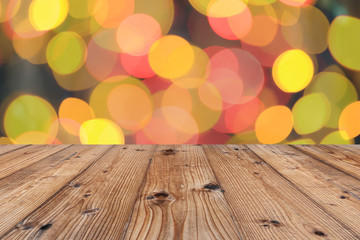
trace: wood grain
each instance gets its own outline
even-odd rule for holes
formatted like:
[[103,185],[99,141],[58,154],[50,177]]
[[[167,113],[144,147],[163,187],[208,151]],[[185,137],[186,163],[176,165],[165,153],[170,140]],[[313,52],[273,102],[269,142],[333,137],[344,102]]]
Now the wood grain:
[[0,145],[0,155],[5,154],[3,153],[8,153],[12,151],[24,148],[30,146],[28,145]]
[[278,172],[287,179],[308,196],[316,202],[328,213],[344,225],[345,225],[360,237],[360,189],[355,189],[360,187],[360,181],[306,155],[304,155],[299,151],[291,146],[283,145],[274,146],[270,145],[248,145],[249,148],[263,160],[274,168]]
[[28,166],[37,162],[44,158],[49,156],[62,150],[70,146],[68,145],[34,145],[32,146],[16,148],[11,150],[6,153],[4,151],[0,158],[0,179],[12,174],[17,171]]
[[136,146],[135,145],[126,147],[120,146],[116,146],[112,148],[95,163],[80,175],[74,179],[50,200],[23,220],[4,237],[4,239],[114,239],[120,239],[128,222],[137,197],[143,182],[150,158],[152,157],[155,146]]
[[239,239],[238,233],[222,191],[211,169],[201,146],[185,145],[183,146],[160,146],[157,151],[150,166],[147,176],[145,185],[139,198],[135,206],[134,211],[125,239]]
[[95,148],[91,146],[72,146],[58,153],[46,158],[27,168],[24,168],[13,174],[0,180],[0,237],[16,225],[25,217],[45,202],[71,180],[104,154],[111,147],[107,146],[99,146]]
[[359,239],[359,236],[324,210],[321,206],[303,192],[289,180],[282,176],[269,165],[254,154],[250,149],[245,146],[235,145],[216,145],[214,146],[204,146],[211,165],[225,192],[225,196],[231,207],[239,227],[241,235],[246,239]]
[[347,157],[347,156],[343,157],[342,151],[337,151],[329,150],[326,146],[320,145],[294,145],[294,147],[303,152],[324,163],[337,169],[342,171],[347,174],[360,179],[360,162],[358,158]]
[[345,240],[360,239],[360,148],[356,145],[298,145],[294,146],[272,145],[130,145],[120,146],[61,145],[57,146],[24,145],[14,146],[0,146],[0,239],[44,239],[207,239],[297,239],[328,239]]

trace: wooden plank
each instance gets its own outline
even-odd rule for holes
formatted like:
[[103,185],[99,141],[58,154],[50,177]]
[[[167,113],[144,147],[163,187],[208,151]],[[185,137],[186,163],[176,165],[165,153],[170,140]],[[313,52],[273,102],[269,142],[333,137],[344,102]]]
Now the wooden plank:
[[177,145],[179,146],[160,146],[155,155],[151,164],[147,175],[146,182],[141,195],[138,199],[126,234],[125,239],[240,239],[235,225],[232,219],[230,210],[224,198],[223,193],[211,169],[201,146]]
[[293,145],[293,147],[301,151],[322,162],[342,171],[358,179],[360,179],[360,163],[357,156],[356,158],[348,157],[342,158],[340,152],[334,151],[330,151],[325,147],[327,146],[317,145]]
[[37,208],[51,197],[65,185],[94,162],[111,148],[110,146],[99,146],[95,148],[92,146],[83,146],[82,145],[69,147],[58,153],[52,155],[26,168],[22,169],[7,177],[0,180],[0,237],[4,234],[25,217]]
[[245,146],[237,145],[217,145],[213,146],[203,146],[207,154],[211,165],[225,192],[225,196],[233,211],[236,220],[239,226],[241,235],[246,239],[359,239],[359,236],[337,220],[328,213],[318,204],[297,188],[298,187],[282,176]]
[[350,161],[351,163],[359,168],[360,168],[360,149],[352,147],[351,145],[347,146],[348,145],[319,145],[318,147],[328,154],[338,159],[346,162]]
[[[57,194],[43,205],[24,219],[3,238],[5,239],[107,239],[120,239],[130,218],[130,215],[144,180],[149,163],[149,160],[152,156],[155,146],[146,146],[133,145],[129,146],[115,146],[95,163],[80,175],[74,179]],[[98,151],[105,148],[100,146],[96,146],[92,149]],[[72,159],[70,163],[76,161],[76,159]]]
[[37,162],[44,158],[49,156],[62,150],[70,146],[68,145],[34,145],[32,146],[20,148],[16,151],[11,151],[4,154],[0,156],[0,179],[12,174],[17,171],[28,166]]
[[26,147],[30,146],[28,145],[0,145],[0,155],[13,151]]
[[335,217],[339,221],[350,228],[353,232],[360,236],[360,181],[316,160],[289,146],[283,145],[248,145],[248,147],[283,176],[299,188],[303,192],[310,197],[324,209],[328,213]]
[[348,145],[325,145],[327,146],[331,146],[340,147],[342,149],[346,149],[355,153],[360,153],[360,145],[358,144],[354,145],[356,144],[350,144]]

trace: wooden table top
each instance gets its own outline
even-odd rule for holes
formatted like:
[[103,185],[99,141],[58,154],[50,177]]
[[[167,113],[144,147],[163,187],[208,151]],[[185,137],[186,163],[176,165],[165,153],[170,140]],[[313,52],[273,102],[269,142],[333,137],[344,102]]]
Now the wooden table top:
[[128,145],[106,146],[72,145],[0,145],[0,239],[194,239],[360,239],[360,147],[356,145],[214,145]]

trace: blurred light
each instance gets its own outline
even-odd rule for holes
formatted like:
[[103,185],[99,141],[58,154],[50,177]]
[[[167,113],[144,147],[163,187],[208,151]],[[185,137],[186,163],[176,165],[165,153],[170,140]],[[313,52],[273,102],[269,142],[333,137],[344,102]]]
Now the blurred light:
[[255,126],[256,135],[259,141],[264,144],[275,144],[280,142],[286,139],[291,132],[293,127],[293,120],[292,113],[288,107],[278,105],[280,106],[275,106],[268,108],[262,112],[259,116],[256,121]]
[[314,93],[305,96],[299,99],[295,104],[292,110],[294,119],[294,129],[299,135],[309,134],[317,131],[324,127],[329,119],[330,115],[330,104],[328,98],[324,94],[320,93]]
[[56,28],[58,26],[64,21],[67,16],[69,9],[69,5],[68,0],[32,0],[29,11],[29,18],[32,25],[36,30],[40,31],[44,31]]
[[135,5],[135,0],[96,0],[89,2],[89,8],[92,9],[92,13],[95,19],[102,27],[107,28],[114,28],[118,27],[121,22],[129,16],[134,13]]
[[62,102],[59,108],[59,120],[63,128],[68,132],[73,135],[78,136],[79,134],[80,126],[86,121],[95,118],[94,112],[93,111],[87,103],[80,99],[74,98],[67,98],[62,101]]
[[195,56],[194,51],[191,45],[184,39],[178,36],[174,35],[170,35],[163,37],[154,43],[151,48],[149,54],[149,59],[150,65],[154,71],[160,76],[167,78],[178,78],[183,76],[190,70],[193,65]]
[[276,60],[273,67],[273,76],[276,84],[282,91],[287,92],[298,92],[302,90],[309,84],[312,79],[314,72],[314,66],[312,61],[310,57],[304,52],[300,50],[296,49],[287,51],[280,55]]
[[359,125],[360,119],[360,101],[356,101],[348,105],[342,112],[339,121],[339,129],[342,137],[347,140],[357,137],[360,133],[360,123]]
[[335,131],[325,136],[320,143],[321,144],[353,144],[353,140],[345,139],[344,139],[342,135],[339,131]]
[[152,104],[150,96],[142,89],[136,85],[130,84],[120,84],[112,89],[109,94],[107,100],[107,106],[110,114],[116,123],[122,128],[136,131],[141,129],[147,124],[151,117],[152,113]]
[[332,23],[329,30],[328,37],[329,48],[332,55],[339,63],[347,68],[360,71],[360,62],[359,58],[360,54],[360,44],[359,46],[360,38],[360,19],[349,16],[338,16]]
[[58,121],[56,112],[49,103],[40,97],[28,95],[22,95],[12,101],[6,110],[4,118],[4,127],[6,134],[14,144],[27,144],[31,143],[42,144],[48,144],[52,143],[56,136],[58,129]]
[[70,74],[75,72],[81,68],[85,61],[86,53],[86,46],[83,39],[77,34],[73,32],[63,32],[58,34],[50,40],[46,50],[46,55],[49,66],[56,72],[63,75]]
[[86,121],[81,125],[80,132],[80,138],[81,144],[124,144],[124,136],[122,131],[120,127],[119,127],[113,122],[106,119],[101,119],[97,118],[99,119],[94,119]]
[[282,31],[285,37],[288,42],[293,48],[300,49],[304,51],[309,54],[319,54],[327,49],[327,36],[329,28],[329,22],[326,16],[320,10],[312,6],[302,7],[301,10],[300,16],[295,24],[287,25],[282,27]]
[[128,17],[121,23],[117,31],[117,41],[122,52],[135,56],[140,56],[148,54],[149,50],[153,43],[161,37],[161,29],[159,23],[155,19],[148,15],[142,14],[136,14]]
[[322,93],[326,96],[330,103],[331,113],[328,121],[326,125],[328,127],[334,128],[338,128],[338,123],[340,115],[344,108],[351,103],[358,99],[358,95],[354,86],[346,77],[338,73],[330,72],[324,72],[316,75],[310,85],[306,88],[304,93],[305,95],[313,93]]

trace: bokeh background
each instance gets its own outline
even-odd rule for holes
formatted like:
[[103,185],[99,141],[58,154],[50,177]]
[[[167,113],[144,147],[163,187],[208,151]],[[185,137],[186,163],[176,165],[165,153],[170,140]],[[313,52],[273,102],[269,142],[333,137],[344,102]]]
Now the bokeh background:
[[300,144],[350,144],[359,142],[360,124],[360,104],[358,96],[360,84],[360,2],[356,0],[122,0],[0,0],[0,144],[121,144],[125,143],[152,144],[223,144],[227,143]]

